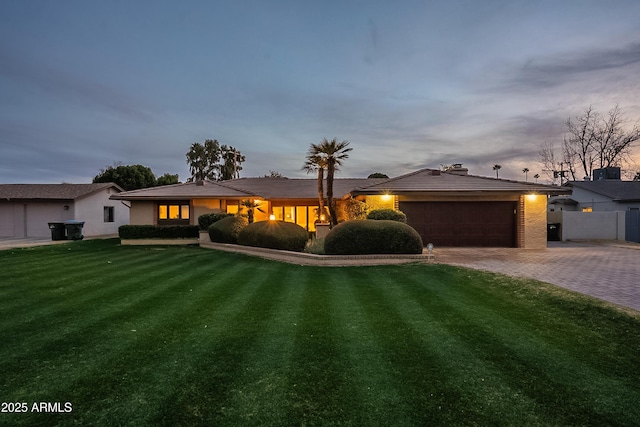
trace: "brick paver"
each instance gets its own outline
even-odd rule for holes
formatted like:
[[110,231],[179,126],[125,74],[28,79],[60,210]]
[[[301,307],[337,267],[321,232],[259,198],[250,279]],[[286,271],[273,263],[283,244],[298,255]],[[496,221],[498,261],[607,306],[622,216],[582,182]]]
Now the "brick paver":
[[512,276],[533,278],[605,300],[620,305],[640,311],[640,245],[618,245],[610,243],[574,243],[550,242],[547,249],[539,250],[484,248],[473,249],[469,248],[442,248],[435,251],[437,262],[506,274]]

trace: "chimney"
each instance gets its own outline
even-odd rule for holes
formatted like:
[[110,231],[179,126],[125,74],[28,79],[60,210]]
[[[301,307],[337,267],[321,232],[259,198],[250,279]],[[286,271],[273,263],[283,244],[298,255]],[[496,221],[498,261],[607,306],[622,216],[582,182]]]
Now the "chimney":
[[468,169],[463,167],[462,164],[453,164],[452,167],[447,170],[447,172],[452,174],[459,175],[467,175],[468,173]]

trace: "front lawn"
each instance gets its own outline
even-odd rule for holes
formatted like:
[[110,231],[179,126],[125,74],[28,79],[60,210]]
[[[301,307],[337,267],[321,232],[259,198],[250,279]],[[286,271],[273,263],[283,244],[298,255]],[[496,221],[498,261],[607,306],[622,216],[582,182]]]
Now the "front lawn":
[[[121,247],[117,240],[80,242],[37,248],[0,251],[0,396],[4,411],[27,406],[27,413],[0,413],[0,425],[334,425],[637,425],[640,414],[640,319],[593,300],[546,284],[448,266],[417,264],[397,266],[335,268],[298,266],[192,247]],[[34,412],[40,408],[55,412]]]

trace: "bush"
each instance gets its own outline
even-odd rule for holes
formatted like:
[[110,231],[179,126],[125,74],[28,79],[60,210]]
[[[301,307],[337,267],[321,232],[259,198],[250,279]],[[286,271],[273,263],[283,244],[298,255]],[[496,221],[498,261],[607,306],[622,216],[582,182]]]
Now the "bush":
[[229,243],[236,244],[238,236],[242,229],[247,226],[248,222],[246,218],[241,216],[229,216],[219,220],[209,226],[208,231],[211,241],[219,243]]
[[387,220],[398,221],[406,224],[407,220],[406,216],[403,212],[390,209],[377,209],[372,211],[367,215],[367,219],[374,220]]
[[423,246],[421,237],[418,232],[408,225],[401,222],[388,220],[357,220],[342,223],[334,227],[325,238],[324,247],[326,254],[335,255],[380,254],[417,254],[422,253]]
[[234,214],[222,213],[211,213],[207,214],[204,214],[198,217],[198,224],[200,230],[208,230],[211,225],[216,222],[220,220],[233,215]]
[[305,247],[304,252],[312,254],[320,255],[324,255],[325,254],[324,247],[324,238],[315,238],[313,239],[308,241]]
[[250,224],[241,231],[238,237],[238,243],[242,245],[275,249],[302,252],[308,239],[308,233],[304,228],[296,224],[282,221],[261,221]]
[[192,225],[161,226],[147,225],[123,225],[119,227],[119,237],[122,239],[152,239],[156,238],[160,239],[187,238],[197,238],[199,234],[198,226]]

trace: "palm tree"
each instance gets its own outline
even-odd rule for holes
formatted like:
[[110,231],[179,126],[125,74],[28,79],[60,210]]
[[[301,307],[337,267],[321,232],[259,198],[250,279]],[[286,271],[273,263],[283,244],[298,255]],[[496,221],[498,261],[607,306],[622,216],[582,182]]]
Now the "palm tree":
[[534,177],[536,181],[536,183],[538,182],[538,178],[541,176],[539,174],[535,174]]
[[324,173],[326,165],[325,159],[320,154],[320,146],[312,143],[307,153],[306,160],[302,168],[304,170],[308,173],[317,172],[317,186],[318,202],[317,219],[319,220],[325,211],[324,192]]
[[318,144],[311,144],[310,148],[307,154],[307,160],[302,168],[307,171],[314,170],[318,171],[318,192],[320,208],[318,212],[322,213],[324,206],[322,202],[322,179],[325,167],[327,174],[327,202],[330,214],[332,227],[338,223],[335,200],[333,198],[333,185],[335,173],[343,163],[341,162],[349,157],[347,153],[353,149],[348,147],[349,141],[338,142],[336,138],[330,141],[325,138]]
[[493,166],[493,170],[497,171],[496,172],[496,178],[499,178],[499,170],[500,170],[502,166],[500,164],[496,164]]
[[528,172],[530,171],[529,169],[525,167],[522,171],[525,175],[525,182],[528,182]]
[[241,201],[241,206],[247,208],[247,212],[248,222],[250,224],[254,222],[254,209],[256,209],[261,212],[265,212],[259,207],[261,205],[259,201],[255,201],[250,199],[246,199],[246,200]]

